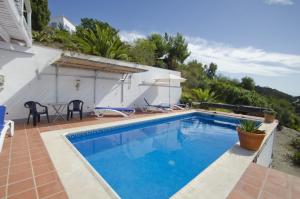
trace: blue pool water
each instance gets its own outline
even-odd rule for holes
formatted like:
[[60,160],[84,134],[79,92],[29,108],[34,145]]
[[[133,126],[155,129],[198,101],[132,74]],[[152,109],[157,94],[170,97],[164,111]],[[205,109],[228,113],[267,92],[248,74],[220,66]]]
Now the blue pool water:
[[169,198],[196,176],[236,143],[238,139],[235,129],[240,120],[225,117],[196,113],[192,113],[168,118],[102,129],[85,132],[66,136],[69,140],[94,168],[123,199],[160,199]]

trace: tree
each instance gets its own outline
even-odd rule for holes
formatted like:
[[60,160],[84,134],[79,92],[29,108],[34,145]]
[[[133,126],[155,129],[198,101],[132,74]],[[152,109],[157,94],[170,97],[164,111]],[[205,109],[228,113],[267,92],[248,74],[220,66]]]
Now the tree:
[[48,0],[31,0],[32,16],[32,29],[36,31],[42,31],[48,24],[50,20],[50,12],[48,8]]
[[91,29],[81,29],[80,31],[76,31],[76,34],[72,39],[77,45],[80,51],[87,54],[97,55],[113,59],[118,59],[127,60],[128,58],[128,48],[120,39],[119,35],[114,30],[109,27],[102,27],[98,24],[96,24],[95,27],[95,32]]
[[188,45],[184,38],[181,34],[177,33],[176,36],[172,36],[165,33],[165,39],[167,43],[167,55],[165,59],[164,60],[167,65],[168,69],[175,70],[179,63],[183,63],[187,58],[190,54],[190,53],[188,49]]
[[94,32],[98,31],[96,30],[96,26],[97,24],[100,28],[101,29],[110,29],[110,30],[113,34],[117,34],[118,32],[119,31],[108,24],[108,23],[100,21],[100,20],[89,18],[82,18],[81,21],[80,25],[79,25],[75,28],[79,31],[81,31],[83,29],[89,29]]
[[250,77],[246,77],[248,76],[244,77],[241,79],[241,84],[240,84],[242,88],[247,89],[245,90],[250,90],[250,91],[255,89],[255,84],[254,80]]
[[167,68],[167,66],[165,62],[164,63],[164,59],[168,52],[167,51],[167,42],[164,37],[159,34],[155,33],[152,33],[148,38],[148,40],[152,42],[155,46],[155,66],[163,68]]
[[152,42],[150,40],[144,39],[139,39],[135,41],[133,45],[130,49],[129,51],[130,61],[132,61],[138,63],[152,66],[155,65],[156,61],[155,51],[156,49],[156,45]]
[[156,47],[155,53],[156,61],[156,66],[169,69],[174,70],[180,65],[178,64],[182,64],[190,54],[188,50],[188,45],[184,38],[181,34],[179,34],[178,32],[176,36],[168,35],[166,32],[164,36],[154,33],[156,34],[149,35],[148,40],[154,43]]
[[216,75],[217,67],[217,65],[213,63],[211,63],[208,68],[205,64],[205,68],[204,66],[206,74],[209,79],[213,79]]
[[201,89],[193,89],[192,88],[191,93],[194,99],[195,100],[199,102],[213,102],[215,97],[215,94],[208,89],[205,90]]
[[250,105],[254,106],[265,107],[267,106],[267,102],[265,98],[254,91],[249,91],[239,87],[233,85],[228,83],[220,82],[216,79],[210,83],[211,89],[215,94],[217,100],[230,104],[239,105]]
[[196,60],[195,60],[188,62],[186,65],[184,64],[177,68],[178,69],[181,71],[183,77],[187,79],[186,80],[184,83],[184,87],[185,86],[188,88],[200,88],[205,89],[208,87],[206,77],[202,63],[200,63]]

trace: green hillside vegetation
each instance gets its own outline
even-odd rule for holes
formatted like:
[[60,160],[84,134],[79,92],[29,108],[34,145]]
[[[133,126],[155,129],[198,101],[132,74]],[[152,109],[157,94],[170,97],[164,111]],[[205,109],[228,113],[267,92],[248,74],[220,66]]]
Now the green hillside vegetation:
[[294,100],[296,99],[292,96],[283,92],[279,91],[278,90],[266,87],[255,86],[257,87],[255,88],[258,93],[261,94],[266,95],[264,96],[279,98],[287,100],[290,102],[296,101]]
[[263,107],[272,109],[276,111],[281,124],[300,131],[299,102],[294,103],[296,99],[289,95],[274,89],[264,87],[256,86],[254,80],[249,77],[245,77],[240,80],[236,79],[232,79],[221,75],[217,75],[217,65],[213,63],[206,65],[196,60],[185,63],[190,54],[187,43],[182,34],[171,35],[166,33],[162,35],[154,33],[145,38],[136,40],[132,43],[128,43],[121,41],[118,30],[103,22],[93,19],[83,18],[75,33],[71,34],[66,31],[61,27],[58,29],[46,28],[41,31],[33,32],[33,39],[38,42],[48,46],[99,56],[115,59],[122,60],[174,70],[180,71],[187,80],[183,85],[182,102],[198,101],[227,103],[237,105],[249,105]]

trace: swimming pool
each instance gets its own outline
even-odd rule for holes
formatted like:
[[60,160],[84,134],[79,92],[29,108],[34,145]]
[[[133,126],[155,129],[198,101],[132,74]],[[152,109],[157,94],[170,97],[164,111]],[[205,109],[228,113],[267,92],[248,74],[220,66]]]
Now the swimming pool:
[[236,143],[238,139],[235,129],[239,121],[238,119],[199,113],[191,113],[182,115],[124,125],[82,132],[67,135],[67,138],[81,154],[106,181],[121,198],[169,198],[200,173],[219,157]]

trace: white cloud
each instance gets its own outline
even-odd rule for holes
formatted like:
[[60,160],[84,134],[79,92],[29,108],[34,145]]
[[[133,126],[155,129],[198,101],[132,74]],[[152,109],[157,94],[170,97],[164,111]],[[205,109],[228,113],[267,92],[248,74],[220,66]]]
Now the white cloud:
[[189,44],[189,48],[191,52],[191,56],[187,59],[191,60],[194,59],[207,63],[214,62],[219,66],[219,70],[230,73],[235,73],[250,74],[264,76],[278,76],[290,74],[299,73],[300,75],[300,56],[280,53],[267,52],[263,50],[251,47],[239,48],[232,47],[232,46],[214,42],[210,42],[202,39],[196,38],[186,37]]
[[294,4],[293,0],[264,0],[264,2],[270,5],[293,5]]
[[120,31],[119,34],[122,41],[125,41],[131,43],[137,39],[143,38],[147,37],[146,36],[136,31]]
[[[203,63],[207,64],[213,62],[218,65],[218,70],[223,72],[239,74],[257,75],[262,76],[285,76],[291,74],[300,74],[300,55],[295,55],[280,53],[269,52],[259,49],[253,47],[237,48],[229,45],[205,40],[206,39],[191,37],[186,37],[187,42],[189,43],[188,47],[191,52],[191,54],[187,61],[195,59]],[[138,32],[120,31],[121,40],[131,42],[138,38],[143,38],[146,36]]]

